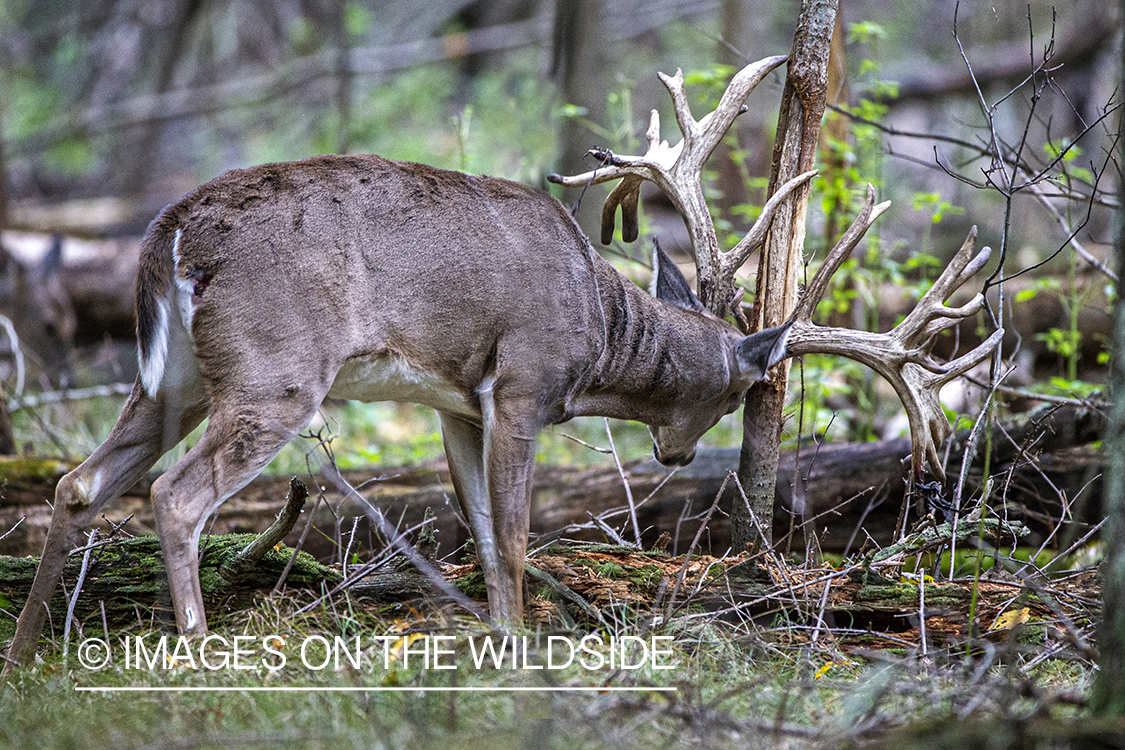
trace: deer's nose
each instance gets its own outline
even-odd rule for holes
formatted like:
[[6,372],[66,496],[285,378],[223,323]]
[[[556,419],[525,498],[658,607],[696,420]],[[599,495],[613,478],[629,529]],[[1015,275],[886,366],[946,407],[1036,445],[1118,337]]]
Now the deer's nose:
[[681,467],[686,466],[692,462],[696,454],[694,446],[689,452],[681,454],[673,454],[665,455],[661,453],[658,447],[654,445],[654,457],[660,464],[670,467]]

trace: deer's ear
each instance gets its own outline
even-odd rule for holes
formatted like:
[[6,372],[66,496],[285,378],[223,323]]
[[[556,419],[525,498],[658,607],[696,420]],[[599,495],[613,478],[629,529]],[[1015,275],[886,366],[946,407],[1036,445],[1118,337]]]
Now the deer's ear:
[[787,323],[780,326],[768,328],[741,339],[737,345],[736,358],[740,377],[752,384],[764,379],[768,369],[785,358],[791,324]]
[[676,306],[702,313],[704,307],[693,291],[685,278],[678,268],[661,248],[654,237],[652,262],[653,272],[649,290],[652,296]]

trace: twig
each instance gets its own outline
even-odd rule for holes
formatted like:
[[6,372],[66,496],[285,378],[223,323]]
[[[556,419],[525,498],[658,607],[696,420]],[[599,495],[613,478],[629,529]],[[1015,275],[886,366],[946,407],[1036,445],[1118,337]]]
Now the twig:
[[9,530],[2,535],[0,535],[0,540],[4,539],[18,528],[26,519],[26,515],[20,518]]
[[616,466],[624,487],[634,534],[635,544],[630,545],[640,549],[641,545],[641,537],[638,519],[636,513],[636,507],[629,483],[618,454],[615,447],[608,418],[603,418],[610,449]]
[[[16,391],[17,400],[22,393],[24,386],[26,373],[23,354],[19,339],[13,323],[7,316],[0,315],[0,324],[4,329],[9,340],[15,362],[17,372]],[[9,402],[9,412],[17,410],[12,407]]]
[[352,547],[354,543],[355,536],[360,518],[358,515],[353,518],[353,527],[349,536],[349,540],[341,561],[341,566],[342,574],[346,579],[348,570],[348,563]]
[[97,529],[91,529],[89,533],[86,551],[83,557],[83,561],[75,587],[69,601],[64,627],[63,640],[63,660],[66,660],[69,647],[69,635],[74,616],[78,598],[82,590],[89,566],[93,543],[98,533]]
[[925,587],[925,574],[919,576],[918,580],[919,600],[919,624],[922,656],[927,657],[927,639],[926,626],[925,603],[925,597],[924,593]]
[[48,404],[110,396],[127,396],[132,392],[133,384],[119,383],[75,389],[66,389],[10,398],[8,402],[9,411],[13,412],[27,408],[33,408]]
[[716,509],[731,477],[735,476],[733,472],[728,472],[721,485],[712,504],[699,527],[692,542],[684,556],[684,561],[678,574],[671,594],[666,605],[664,618],[667,622],[671,617],[676,597],[681,587],[691,560],[691,557],[707,527],[708,522]]
[[[1100,398],[1074,398],[1045,394],[1009,386],[998,385],[995,389],[996,393],[1050,403],[1095,409],[1100,411],[1108,405]],[[960,376],[966,381],[981,388],[990,388],[987,383],[969,374]]]
[[1067,236],[1069,243],[1079,256],[1095,269],[1114,281],[1118,282],[1118,276],[1104,264],[1090,254],[1076,237],[1076,231],[1072,231],[1069,223],[1062,213],[1049,201],[1040,184],[1030,183],[1029,188],[1041,204],[1051,213]]
[[[608,625],[604,619],[598,608],[568,587],[563,584],[548,572],[525,562],[525,572],[544,583],[555,592],[575,604],[603,627],[608,629]],[[575,623],[569,623],[573,627]]]
[[390,524],[380,510],[348,483],[339,470],[333,459],[320,467],[327,478],[331,480],[342,494],[355,500],[364,510],[369,519],[388,540],[389,546],[400,552],[446,596],[468,612],[484,621],[485,617],[479,606],[447,580],[442,574],[417,551],[404,534]]

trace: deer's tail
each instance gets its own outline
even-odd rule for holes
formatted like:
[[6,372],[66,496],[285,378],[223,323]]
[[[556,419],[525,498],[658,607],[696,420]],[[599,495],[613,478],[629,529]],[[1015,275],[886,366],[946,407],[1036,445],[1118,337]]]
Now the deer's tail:
[[[166,212],[150,224],[142,241],[136,286],[135,310],[137,322],[138,356],[140,378],[145,391],[150,398],[155,398],[163,380],[168,361],[173,327],[179,327],[182,322],[190,331],[190,320],[180,321],[171,313],[181,306],[177,298],[181,291],[175,281],[175,277],[181,232],[169,218]],[[187,301],[190,312],[190,297]]]

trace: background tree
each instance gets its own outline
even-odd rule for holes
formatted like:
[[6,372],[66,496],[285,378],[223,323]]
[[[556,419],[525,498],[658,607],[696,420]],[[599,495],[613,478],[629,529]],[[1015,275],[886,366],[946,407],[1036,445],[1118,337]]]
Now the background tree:
[[[1099,631],[1099,669],[1091,697],[1091,707],[1096,714],[1113,717],[1125,717],[1125,306],[1119,293],[1115,307],[1116,337],[1110,387],[1113,398],[1105,440],[1108,468],[1104,497],[1106,520],[1103,533],[1107,557],[1101,565],[1103,613]],[[1125,278],[1125,200],[1117,207],[1115,248],[1118,278]],[[1122,169],[1125,165],[1125,114],[1119,112],[1117,134],[1118,179],[1122,180]],[[1125,44],[1125,0],[1119,0],[1119,49]],[[1119,93],[1125,90],[1125,54],[1119,60]]]

